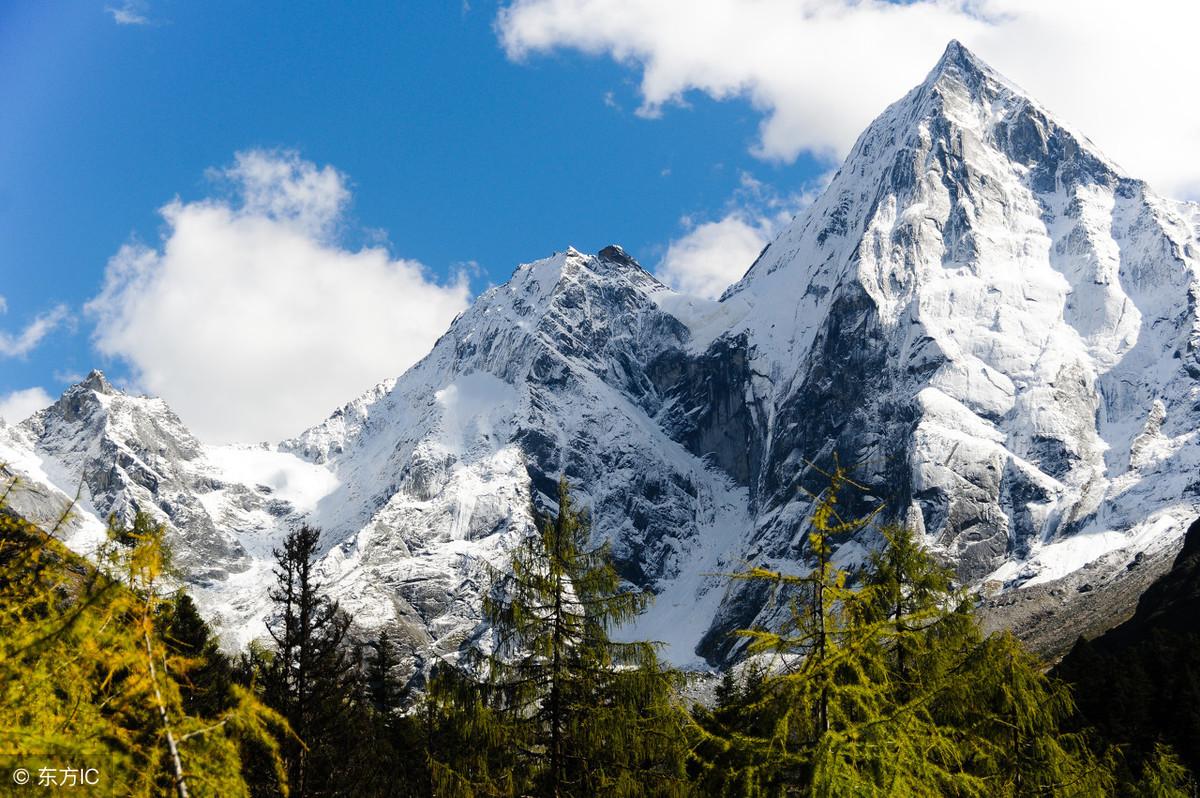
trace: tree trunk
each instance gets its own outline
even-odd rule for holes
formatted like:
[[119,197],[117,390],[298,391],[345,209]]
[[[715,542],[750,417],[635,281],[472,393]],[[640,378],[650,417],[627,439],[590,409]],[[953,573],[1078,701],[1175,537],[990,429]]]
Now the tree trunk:
[[167,709],[158,684],[153,651],[148,629],[149,617],[145,616],[143,620],[143,635],[149,671],[157,706],[166,737],[175,775],[175,784],[179,798],[189,798],[181,760],[176,742],[169,720]]

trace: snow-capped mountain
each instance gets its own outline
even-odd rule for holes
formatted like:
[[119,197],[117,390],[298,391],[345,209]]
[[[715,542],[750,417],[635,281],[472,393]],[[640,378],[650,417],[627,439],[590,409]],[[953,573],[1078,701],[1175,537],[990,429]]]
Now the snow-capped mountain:
[[[719,302],[691,299],[667,289],[615,245],[593,256],[572,250],[518,268],[508,282],[483,294],[414,368],[344,406],[324,422],[278,447],[206,447],[197,442],[160,400],[125,396],[94,374],[51,407],[16,427],[0,427],[0,461],[25,477],[24,503],[41,513],[81,484],[79,540],[105,515],[147,508],[171,524],[177,553],[203,604],[235,640],[258,633],[273,543],[305,520],[323,528],[326,581],[363,626],[395,625],[417,655],[454,649],[478,622],[484,562],[501,562],[510,543],[530,530],[532,504],[548,505],[560,474],[572,482],[629,581],[657,593],[653,608],[625,633],[662,640],[676,663],[725,661],[734,653],[729,630],[770,619],[773,607],[754,585],[732,586],[721,574],[751,562],[803,569],[806,498],[799,486],[820,484],[811,464],[856,463],[860,509],[884,503],[886,520],[910,523],[983,594],[990,621],[1012,625],[1046,651],[1059,651],[1080,633],[1111,625],[1134,606],[1138,591],[1166,566],[1200,504],[1200,208],[1159,198],[955,42],[926,79],[869,126],[821,197],[791,223]],[[842,543],[836,558],[854,564],[877,541],[871,529]]]
[[[888,109],[865,131],[820,199],[775,240],[723,300],[747,303],[746,322],[733,325],[750,340],[755,401],[770,410],[761,429],[763,454],[751,483],[758,549],[772,557],[788,557],[803,504],[792,489],[807,459],[817,462],[835,450],[845,462],[863,461],[859,476],[899,519],[915,525],[950,556],[963,580],[1015,586],[1049,582],[1117,550],[1150,552],[1175,543],[1200,509],[1198,426],[1200,406],[1200,252],[1197,248],[1196,207],[1163,201],[954,41],[924,83]],[[713,643],[748,618],[741,610],[714,627]]]
[[687,659],[720,600],[720,581],[707,576],[750,526],[746,491],[734,479],[672,436],[673,401],[665,387],[682,376],[670,355],[683,362],[694,334],[659,304],[679,299],[615,246],[589,257],[573,250],[518,268],[509,282],[486,293],[454,323],[425,359],[399,379],[342,408],[324,423],[280,448],[327,467],[338,477],[338,488],[322,502],[314,519],[325,531],[340,589],[357,613],[388,611],[429,631],[432,641],[455,647],[478,612],[482,561],[498,561],[512,540],[532,528],[531,501],[550,506],[560,474],[565,474],[591,511],[597,531],[611,540],[623,575],[642,586],[713,581],[706,608],[697,609],[695,591],[664,597],[652,622],[654,636],[679,647],[671,654]]
[[106,520],[110,515],[127,524],[137,510],[147,511],[166,524],[174,563],[216,619],[229,625],[232,640],[242,641],[258,632],[245,627],[248,620],[262,615],[272,547],[313,508],[315,499],[332,487],[333,479],[326,470],[263,446],[205,446],[195,439],[162,399],[129,395],[113,387],[98,370],[65,392],[56,403],[14,427],[0,423],[0,483],[10,488],[5,501],[26,517],[49,528],[58,526],[67,545],[88,554],[106,539]]

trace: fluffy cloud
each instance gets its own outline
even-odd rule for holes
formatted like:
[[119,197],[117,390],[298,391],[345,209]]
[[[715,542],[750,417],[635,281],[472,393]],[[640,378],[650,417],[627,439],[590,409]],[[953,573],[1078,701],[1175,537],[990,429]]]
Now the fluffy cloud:
[[160,210],[166,225],[160,247],[127,243],[109,260],[102,292],[86,308],[96,320],[95,344],[102,353],[122,358],[132,366],[138,388],[165,398],[198,435],[210,441],[276,440],[297,433],[378,380],[397,375],[426,353],[453,317],[467,306],[469,292],[465,277],[440,285],[415,261],[395,259],[382,246],[350,251],[339,245],[336,236],[350,196],[344,176],[331,167],[319,168],[291,153],[253,151],[239,154],[233,166],[216,174],[232,188],[229,198],[184,203],[176,199]]
[[828,181],[829,175],[821,177],[815,186],[802,193],[781,196],[748,174],[742,173],[739,187],[731,197],[721,218],[702,222],[686,216],[682,221],[685,233],[669,243],[665,256],[656,270],[658,278],[682,293],[714,299],[743,275],[764,247],[796,213],[812,201],[818,187]]
[[33,387],[0,395],[0,420],[10,424],[15,424],[27,418],[35,412],[51,405],[55,401],[46,391],[39,387]]
[[703,223],[694,227],[681,237],[672,241],[657,274],[660,279],[682,293],[709,298],[719,297],[722,291],[741,276],[770,239],[771,231],[760,219],[749,218],[744,212],[734,212],[717,221]]
[[[28,354],[53,330],[68,319],[69,314],[66,305],[58,305],[49,311],[39,315],[19,333],[13,334],[0,331],[0,357],[20,357]],[[0,313],[4,313],[7,309],[6,301],[0,296]]]
[[1139,3],[1087,0],[919,0],[902,3],[865,0],[516,0],[500,11],[496,27],[508,55],[514,59],[565,48],[607,56],[641,70],[642,114],[655,115],[693,89],[718,99],[747,98],[764,116],[755,150],[760,157],[789,160],[804,150],[834,162],[845,155],[854,139],[875,115],[923,78],[949,39],[957,38],[1091,138],[1123,166],[1169,195],[1200,197],[1200,104],[1189,102],[1195,83],[1194,33],[1200,23],[1200,5],[1169,0],[1145,0]]

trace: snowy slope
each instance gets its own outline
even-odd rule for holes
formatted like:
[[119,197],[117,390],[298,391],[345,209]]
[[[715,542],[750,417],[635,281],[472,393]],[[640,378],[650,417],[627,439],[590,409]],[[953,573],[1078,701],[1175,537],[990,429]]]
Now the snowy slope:
[[763,549],[778,555],[787,551],[797,510],[792,485],[804,470],[801,460],[837,450],[846,462],[863,461],[861,475],[899,518],[922,526],[968,581],[998,580],[1011,586],[1054,579],[1113,549],[1171,547],[1200,509],[1197,434],[1200,363],[1197,306],[1200,281],[1194,207],[1162,201],[958,44],[952,43],[927,80],[871,124],[819,201],[784,231],[725,298],[750,305],[742,329],[752,342],[753,369],[771,378],[758,384],[761,400],[772,408],[754,489]]
[[59,534],[70,546],[86,554],[106,539],[104,522],[110,515],[127,524],[140,509],[166,524],[174,562],[209,615],[223,627],[232,645],[243,643],[260,632],[256,625],[266,608],[265,591],[271,549],[335,483],[334,475],[294,456],[260,447],[207,447],[195,439],[161,399],[129,395],[115,388],[96,370],[51,406],[14,427],[0,425],[0,463],[4,464],[4,484],[15,485],[7,499],[14,508],[47,527],[54,527],[64,512],[71,511]]
[[573,250],[518,268],[509,282],[488,292],[453,324],[427,357],[398,381],[346,406],[324,423],[282,447],[333,469],[340,486],[316,511],[338,569],[338,590],[349,607],[427,630],[432,644],[454,647],[477,619],[483,561],[499,564],[511,541],[531,530],[530,502],[549,508],[560,474],[575,484],[628,578],[642,585],[674,588],[643,621],[644,629],[672,645],[671,656],[687,661],[709,618],[694,609],[702,593],[715,610],[721,587],[710,575],[748,526],[745,493],[726,475],[670,438],[657,419],[669,410],[648,364],[689,347],[689,330],[658,306],[671,293],[614,246],[592,257]]
[[[390,624],[408,641],[414,665],[457,647],[477,624],[486,563],[501,564],[511,543],[531,530],[531,506],[550,507],[557,478],[567,476],[593,515],[596,538],[611,540],[622,576],[658,596],[651,610],[625,633],[662,640],[676,663],[723,662],[736,655],[728,631],[772,616],[764,594],[714,575],[754,562],[804,569],[806,504],[798,487],[820,485],[808,463],[851,462],[869,490],[846,509],[886,505],[885,519],[909,522],[987,598],[990,621],[1013,626],[1049,651],[1129,608],[1157,562],[1164,568],[1200,503],[1200,207],[1161,199],[955,42],[923,83],[885,111],[864,133],[822,196],[787,227],[718,303],[681,296],[661,285],[617,246],[589,256],[572,249],[524,266],[461,314],[420,364],[347,404],[313,429],[276,447],[203,447],[160,400],[124,395],[95,373],[51,408],[15,427],[0,427],[0,461],[25,477],[19,500],[42,516],[82,484],[73,535],[95,539],[101,517],[145,508],[169,523],[180,562],[206,609],[234,643],[261,634],[271,547],[305,521],[321,527],[325,581],[364,628]],[[837,560],[853,566],[877,540],[870,529],[840,547]]]

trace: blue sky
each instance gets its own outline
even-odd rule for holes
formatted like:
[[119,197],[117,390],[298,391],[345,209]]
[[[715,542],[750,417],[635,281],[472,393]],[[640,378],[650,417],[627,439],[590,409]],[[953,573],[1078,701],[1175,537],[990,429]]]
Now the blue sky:
[[131,237],[153,244],[160,234],[159,208],[174,197],[195,201],[215,192],[205,171],[231,163],[237,151],[287,147],[319,165],[331,164],[348,177],[353,197],[343,237],[348,248],[383,230],[395,255],[419,261],[440,278],[470,261],[472,290],[505,280],[516,265],[571,245],[592,251],[616,240],[653,267],[685,215],[718,215],[746,171],[784,187],[801,186],[818,168],[808,159],[792,165],[762,163],[747,152],[759,121],[747,106],[694,97],[689,111],[653,120],[634,115],[638,100],[628,72],[610,61],[566,52],[517,65],[506,58],[494,34],[494,4],[356,2],[353,15],[336,15],[320,3],[159,3],[142,7],[149,24],[117,24],[102,2],[69,4],[7,3],[0,10],[0,105],[8,122],[0,127],[0,291],[8,302],[0,327],[13,334],[61,302],[70,308],[72,321],[55,329],[29,354],[0,361],[0,394],[37,385],[56,395],[73,376],[99,365],[123,380],[132,376],[124,360],[99,355],[91,346],[92,321],[79,309],[100,290],[106,261]]
[[[1162,181],[1174,196],[1194,196],[1200,174],[1170,168],[1197,138],[1200,116],[1169,125],[1182,137],[1159,144],[1156,162],[1135,145],[1145,133],[1123,121],[1136,112],[1150,125],[1161,99],[1194,84],[1195,65],[1174,69],[1160,91],[1124,90],[1122,74],[1142,88],[1147,70],[1161,77],[1174,65],[1153,63],[1169,45],[1088,61],[1094,42],[1125,34],[1133,23],[1120,13],[1094,13],[1103,29],[1076,35],[1071,13],[1033,15],[1023,0],[983,3],[985,9],[1011,11],[1000,23],[961,4],[813,1],[806,17],[784,2],[626,2],[618,15],[609,0],[521,0],[506,4],[429,0],[333,3],[0,2],[0,297],[0,407],[27,409],[97,365],[131,388],[161,393],[208,437],[273,436],[324,416],[334,395],[347,399],[418,358],[469,296],[507,278],[514,266],[572,245],[589,252],[615,241],[679,287],[711,295],[735,278],[883,106],[919,81],[954,35],[1076,122],[1123,161]],[[255,362],[234,362],[225,383],[220,342],[203,347],[204,317],[237,326],[246,320],[217,308],[248,295],[236,272],[208,268],[200,248],[184,253],[183,229],[212,204],[231,210],[224,222],[268,220],[280,236],[296,234],[296,208],[250,197],[271,162],[285,164],[265,190],[291,203],[312,175],[336,173],[327,215],[299,232],[329,268],[357,274],[345,259],[365,247],[387,250],[372,274],[406,271],[393,310],[378,309],[379,323],[392,341],[278,428],[252,420],[226,430],[205,414],[201,385],[227,392]],[[271,331],[249,326],[236,334],[264,342],[259,355],[295,372],[305,323],[275,308]],[[438,311],[417,326],[394,327],[409,294]],[[221,276],[221,286],[166,282],[186,268]],[[172,316],[156,317],[130,295],[171,296]],[[1192,29],[1162,12],[1143,14],[1157,29]],[[362,347],[369,328],[334,344],[347,351]],[[124,290],[102,295],[105,280],[123,269]],[[1061,53],[1047,53],[1037,40],[1057,35]],[[269,381],[247,395],[269,405]],[[213,257],[235,251],[245,239],[234,236]],[[180,213],[168,220],[160,209],[178,198]],[[237,158],[258,153],[257,173]]]

